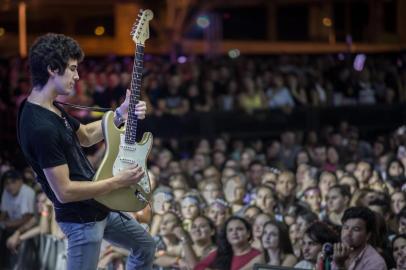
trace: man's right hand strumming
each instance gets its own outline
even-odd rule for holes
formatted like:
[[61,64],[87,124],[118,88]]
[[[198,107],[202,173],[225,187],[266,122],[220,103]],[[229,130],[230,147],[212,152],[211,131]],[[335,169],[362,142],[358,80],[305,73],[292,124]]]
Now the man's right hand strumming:
[[120,172],[120,173],[116,175],[118,184],[119,184],[120,188],[129,186],[133,185],[137,183],[144,177],[145,173],[140,165],[133,165]]

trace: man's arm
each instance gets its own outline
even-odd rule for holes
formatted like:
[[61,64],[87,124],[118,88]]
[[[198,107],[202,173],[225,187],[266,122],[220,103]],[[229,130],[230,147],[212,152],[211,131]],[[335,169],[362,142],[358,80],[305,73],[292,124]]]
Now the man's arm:
[[5,227],[8,228],[13,229],[18,228],[22,226],[28,222],[33,216],[33,214],[27,213],[21,217],[21,218],[13,220],[8,220],[4,222]]
[[142,168],[137,165],[123,171],[119,174],[110,178],[100,181],[71,181],[69,177],[69,171],[68,166],[66,164],[44,169],[44,173],[49,183],[57,198],[61,203],[65,203],[90,199],[106,194],[114,190],[136,184],[144,175]]
[[99,120],[85,125],[81,124],[79,128],[76,132],[77,135],[81,146],[88,147],[89,147],[99,142],[103,139],[103,134],[102,129],[101,120]]

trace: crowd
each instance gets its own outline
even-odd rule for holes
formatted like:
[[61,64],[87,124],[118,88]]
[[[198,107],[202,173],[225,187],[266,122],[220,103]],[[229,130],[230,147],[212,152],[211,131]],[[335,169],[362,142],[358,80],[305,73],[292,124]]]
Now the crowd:
[[[172,63],[161,57],[147,55],[145,62],[142,93],[151,105],[151,113],[158,115],[167,114],[181,115],[193,111],[201,112],[217,110],[222,111],[243,110],[250,112],[254,110],[278,108],[289,109],[302,106],[328,106],[390,104],[406,101],[406,57],[402,54],[370,55],[362,65],[354,60],[354,56],[349,54],[312,56],[244,57],[233,59],[224,58],[212,60],[205,60],[198,57],[189,57],[185,63]],[[78,104],[115,107],[131,81],[132,66],[133,62],[131,58],[119,58],[111,56],[103,59],[88,59],[79,66],[80,79],[76,86],[76,94],[69,99]],[[4,110],[8,106],[18,104],[30,90],[27,61],[18,57],[0,61],[0,110]]]
[[[178,140],[156,138],[148,159],[149,174],[153,191],[151,206],[131,215],[148,228],[156,243],[156,256],[153,269],[251,269],[255,263],[311,269],[330,262],[334,269],[406,269],[406,127],[401,127],[390,133],[383,134],[370,141],[364,140],[356,127],[344,122],[335,128],[328,126],[319,131],[306,132],[287,130],[278,137],[268,141],[255,139],[240,140],[224,135],[212,141],[199,138],[191,148],[183,149]],[[252,58],[232,60],[204,61],[192,58],[188,63],[172,65],[156,57],[146,61],[143,94],[152,113],[158,115],[167,113],[181,115],[191,111],[229,110],[242,109],[248,111],[278,107],[288,111],[295,106],[317,106],[403,102],[406,83],[406,72],[399,68],[402,63],[394,62],[377,57],[369,61],[361,72],[355,72],[345,59],[322,57],[283,57],[272,59]],[[4,268],[27,269],[64,269],[66,242],[55,221],[52,206],[36,183],[34,173],[14,156],[2,153],[0,161],[1,186],[0,247],[0,263]],[[100,62],[89,60],[80,67],[81,78],[70,101],[79,104],[113,107],[119,103],[131,78],[131,60],[106,59]],[[30,90],[28,77],[23,78],[26,62],[16,59],[0,67],[1,85],[0,111],[17,104]],[[128,252],[104,242],[99,262],[99,269],[123,269]],[[102,145],[88,156],[96,169],[101,159],[103,149]],[[78,118],[96,117],[75,111]],[[6,94],[4,89],[15,89]]]

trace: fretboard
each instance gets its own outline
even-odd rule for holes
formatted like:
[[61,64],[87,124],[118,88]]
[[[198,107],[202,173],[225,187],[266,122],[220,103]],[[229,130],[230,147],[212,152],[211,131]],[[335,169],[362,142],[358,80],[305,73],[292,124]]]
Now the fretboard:
[[140,100],[141,86],[143,68],[144,50],[144,46],[137,44],[136,49],[133,68],[131,84],[130,88],[131,92],[128,110],[128,116],[126,124],[125,137],[125,142],[128,144],[136,144],[136,139],[137,123],[138,119],[135,113],[135,107],[139,100]]

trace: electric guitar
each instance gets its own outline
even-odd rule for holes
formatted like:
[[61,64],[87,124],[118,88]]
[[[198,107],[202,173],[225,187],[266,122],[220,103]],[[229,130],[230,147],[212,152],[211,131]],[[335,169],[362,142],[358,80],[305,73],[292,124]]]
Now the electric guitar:
[[151,10],[141,10],[137,20],[132,29],[131,36],[136,45],[136,49],[130,91],[131,89],[128,111],[128,117],[123,128],[117,128],[114,123],[114,112],[110,111],[105,114],[102,119],[102,128],[106,144],[106,151],[100,166],[95,175],[92,181],[100,181],[118,174],[122,170],[136,164],[142,167],[145,173],[144,177],[135,185],[125,188],[118,189],[100,197],[94,199],[113,210],[135,212],[145,208],[151,197],[151,188],[149,178],[147,171],[146,161],[152,146],[152,134],[148,132],[144,133],[140,142],[136,142],[137,118],[135,114],[135,106],[140,99],[141,83],[143,67],[144,49],[144,43],[149,37],[149,21],[153,18],[153,14]]

